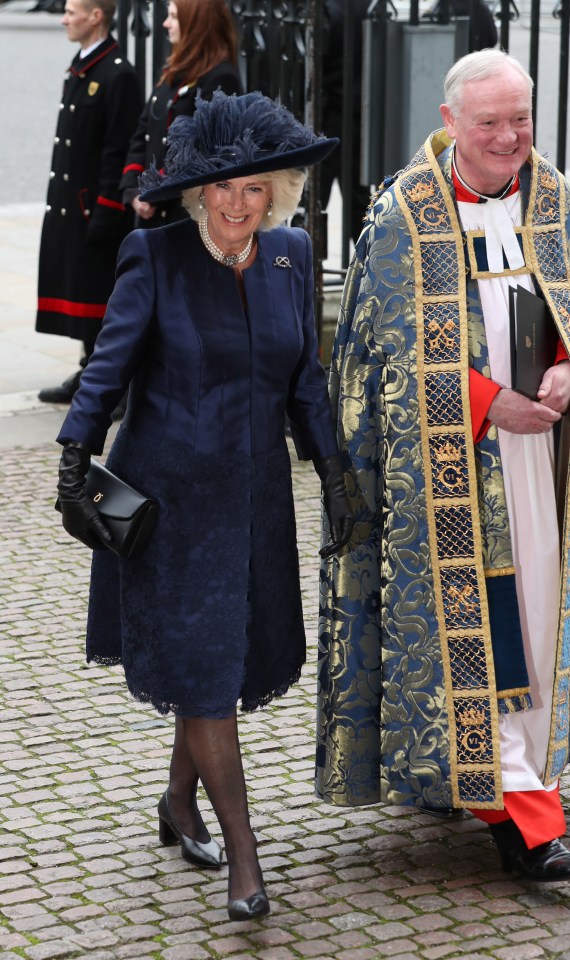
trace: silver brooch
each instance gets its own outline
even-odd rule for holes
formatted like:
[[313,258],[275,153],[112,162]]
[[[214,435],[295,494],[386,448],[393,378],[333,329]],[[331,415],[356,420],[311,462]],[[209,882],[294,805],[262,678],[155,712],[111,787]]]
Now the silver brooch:
[[291,263],[288,257],[284,256],[277,256],[274,261],[273,266],[281,268],[286,268],[291,269],[292,267]]

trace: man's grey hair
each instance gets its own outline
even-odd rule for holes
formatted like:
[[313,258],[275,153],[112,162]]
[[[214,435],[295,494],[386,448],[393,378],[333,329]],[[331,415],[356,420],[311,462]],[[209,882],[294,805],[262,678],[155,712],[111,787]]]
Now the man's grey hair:
[[529,96],[532,100],[533,81],[531,77],[516,59],[503,51],[494,49],[487,49],[471,53],[461,58],[451,67],[446,76],[444,84],[444,92],[445,102],[455,117],[460,114],[464,86],[467,82],[495,77],[501,74],[506,67],[511,67],[518,72],[528,85]]

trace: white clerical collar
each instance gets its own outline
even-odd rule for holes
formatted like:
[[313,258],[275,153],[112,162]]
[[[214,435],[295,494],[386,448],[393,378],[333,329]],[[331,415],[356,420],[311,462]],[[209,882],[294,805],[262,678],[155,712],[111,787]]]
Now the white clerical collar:
[[486,195],[478,191],[468,184],[460,175],[456,162],[455,147],[452,153],[452,163],[454,175],[462,186],[466,191],[479,199],[479,202],[484,203],[494,199],[502,200],[512,192],[514,193],[513,188],[517,179],[518,174],[515,173],[500,193],[496,195]]
[[464,189],[475,197],[479,197],[479,202],[482,206],[483,220],[488,266],[489,271],[494,274],[502,274],[505,269],[505,258],[510,270],[516,270],[525,267],[524,260],[507,206],[507,197],[514,197],[518,194],[513,191],[517,175],[513,176],[509,182],[501,192],[499,196],[493,197],[482,194],[475,190],[462,179],[455,163],[455,151],[453,157],[453,170],[454,176]]
[[81,60],[90,55],[101,43],[103,43],[105,38],[102,38],[91,45],[85,49],[81,49],[79,55]]

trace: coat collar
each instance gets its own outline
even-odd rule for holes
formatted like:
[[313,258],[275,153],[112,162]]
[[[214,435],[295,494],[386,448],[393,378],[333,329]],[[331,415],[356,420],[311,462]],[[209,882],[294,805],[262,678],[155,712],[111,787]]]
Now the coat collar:
[[94,65],[114,51],[118,50],[118,45],[116,40],[110,35],[100,44],[85,58],[81,59],[79,53],[76,54],[68,71],[70,75],[82,78]]

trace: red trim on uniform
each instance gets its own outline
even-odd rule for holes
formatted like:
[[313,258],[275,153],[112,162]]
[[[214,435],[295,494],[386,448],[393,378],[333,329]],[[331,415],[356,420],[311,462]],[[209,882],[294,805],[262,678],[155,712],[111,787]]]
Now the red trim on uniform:
[[122,172],[124,174],[130,171],[134,171],[141,172],[144,170],[143,164],[133,163],[126,166],[125,167]]
[[114,50],[118,49],[118,43],[115,41],[110,47],[103,51],[93,59],[87,58],[84,59],[90,61],[86,64],[80,63],[78,69],[72,66],[68,69],[70,73],[76,76],[80,76],[88,71],[93,66]]
[[106,304],[92,304],[75,302],[62,299],[40,297],[38,300],[38,310],[48,312],[60,313],[72,316],[86,318],[101,319],[105,316]]
[[100,195],[97,198],[97,204],[119,210],[124,212],[125,207],[122,203],[104,197]]
[[504,810],[500,811],[482,810],[470,810],[474,816],[486,823],[497,823],[512,819],[521,832],[528,848],[531,849],[564,835],[566,831],[566,824],[558,787],[550,791],[541,790],[533,791],[506,791],[503,796]]
[[566,360],[570,359],[563,343],[561,340],[559,340],[554,361],[554,365]]
[[[455,194],[455,198],[457,202],[464,202],[477,203],[481,202],[481,198],[477,194],[473,193],[459,181],[454,169],[452,167],[452,178]],[[508,193],[502,199],[510,196],[519,191],[520,183],[518,173]]]

